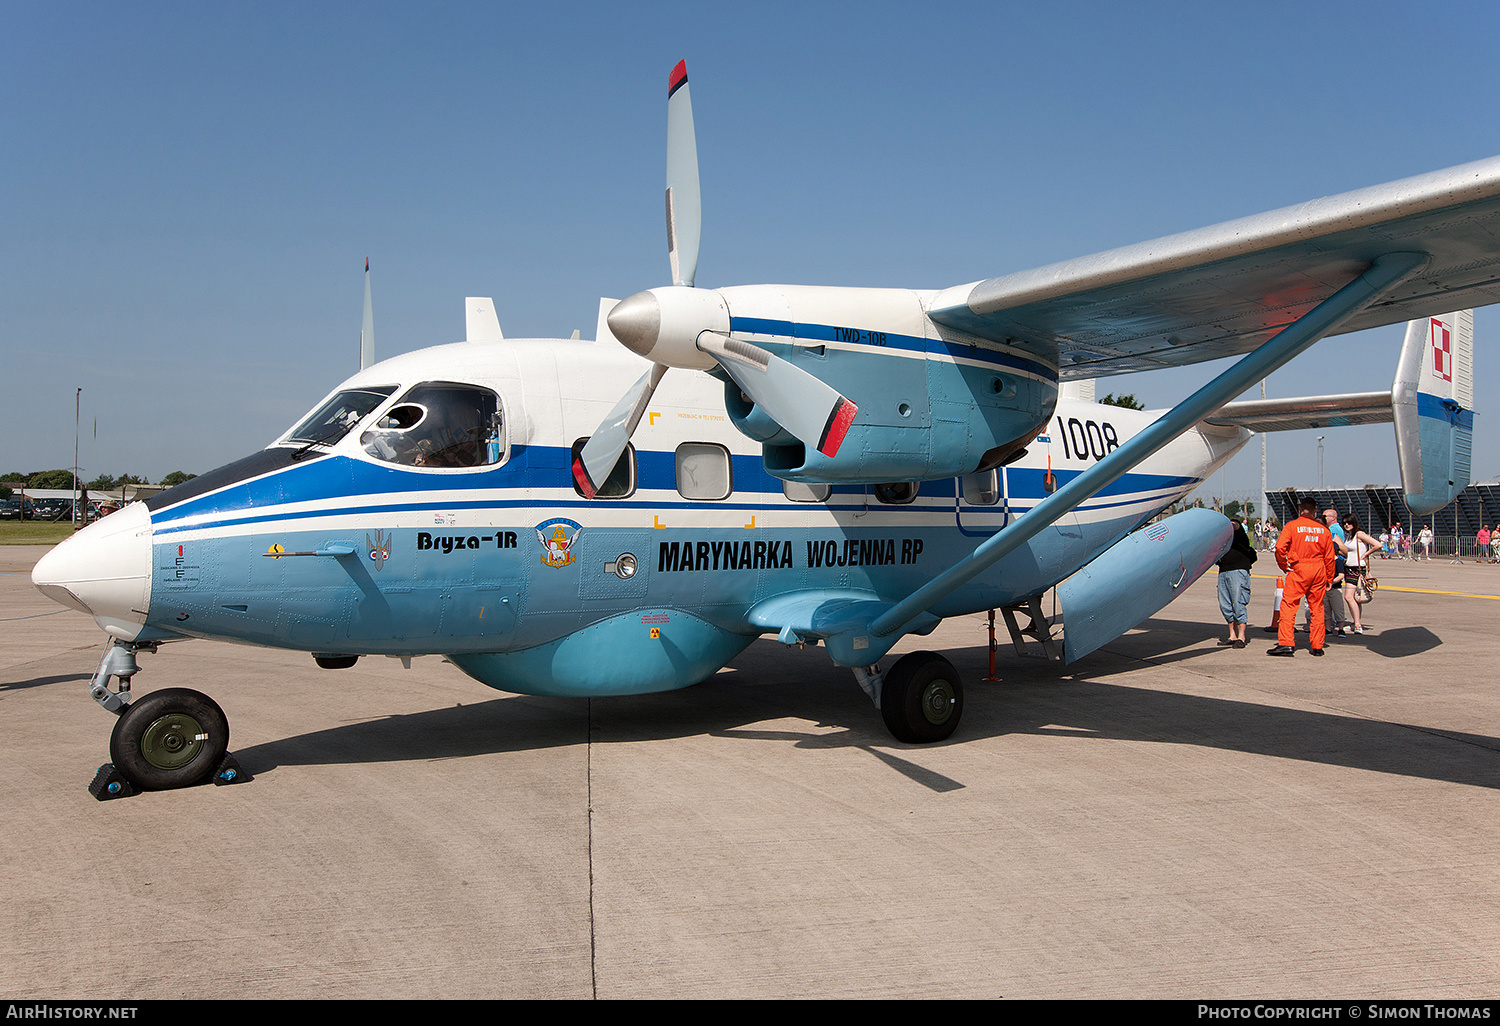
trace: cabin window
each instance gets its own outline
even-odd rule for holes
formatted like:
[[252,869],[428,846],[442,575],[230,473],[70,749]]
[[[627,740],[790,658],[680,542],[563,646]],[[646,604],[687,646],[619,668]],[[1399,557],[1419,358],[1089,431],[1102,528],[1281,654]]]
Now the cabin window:
[[783,494],[792,501],[809,503],[816,502],[826,502],[831,494],[831,484],[811,484],[795,481],[783,481]]
[[918,484],[914,482],[895,482],[875,485],[873,490],[876,498],[881,504],[908,504],[914,501],[918,493]]
[[1000,501],[1000,491],[997,469],[990,470],[964,476],[961,481],[963,499],[966,504],[978,506],[994,506]]
[[678,446],[675,453],[676,488],[685,499],[715,501],[727,498],[732,492],[731,462],[729,451],[724,446],[710,443],[688,442]]
[[360,421],[396,391],[396,385],[345,390],[338,392],[300,422],[283,440],[288,443],[332,445],[340,439]]
[[[629,497],[636,489],[636,457],[633,445],[627,443],[626,448],[610,473],[598,488],[595,497],[601,499],[613,499]],[[569,464],[570,468],[578,459],[588,437],[578,439],[573,443]],[[580,495],[584,494],[574,479],[573,488]]]
[[413,387],[379,416],[374,425],[361,436],[360,443],[371,456],[386,462],[425,468],[470,468],[500,463],[504,455],[503,420],[497,395],[491,390],[470,385],[430,381]]

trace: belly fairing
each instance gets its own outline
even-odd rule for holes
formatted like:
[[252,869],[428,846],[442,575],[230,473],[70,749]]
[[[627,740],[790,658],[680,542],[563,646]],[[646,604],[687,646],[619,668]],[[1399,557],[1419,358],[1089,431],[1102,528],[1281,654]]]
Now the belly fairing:
[[563,697],[599,697],[643,694],[685,688],[706,679],[747,647],[756,635],[735,633],[677,609],[637,609],[604,619],[546,644],[511,653],[455,654],[449,659],[471,677],[491,687],[516,693]]

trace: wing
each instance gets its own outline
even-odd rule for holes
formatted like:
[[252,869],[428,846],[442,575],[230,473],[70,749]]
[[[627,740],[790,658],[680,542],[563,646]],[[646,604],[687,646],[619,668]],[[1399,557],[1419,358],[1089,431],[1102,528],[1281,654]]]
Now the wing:
[[1347,320],[1336,331],[1350,332],[1472,306],[1500,302],[1500,156],[1032,270],[949,289],[935,296],[928,312],[934,323],[956,334],[1035,347],[1045,357],[1056,346],[1063,379],[1093,377],[1193,363],[1247,353],[1353,279],[1383,253],[1420,251],[1431,256],[1428,266],[1378,304]]

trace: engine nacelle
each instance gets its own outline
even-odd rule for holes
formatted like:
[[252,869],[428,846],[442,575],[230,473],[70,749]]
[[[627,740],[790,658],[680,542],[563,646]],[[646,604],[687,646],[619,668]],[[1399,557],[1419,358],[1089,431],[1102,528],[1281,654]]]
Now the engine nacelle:
[[1022,450],[1050,418],[1057,398],[1057,370],[1053,356],[976,340],[955,341],[927,319],[924,304],[927,294],[908,290],[749,285],[718,290],[729,306],[731,333],[769,351],[825,382],[855,403],[859,409],[833,458],[792,436],[730,382],[726,388],[726,408],[732,422],[743,434],[762,443],[765,470],[781,479],[813,483],[879,483],[944,479],[1003,464]]

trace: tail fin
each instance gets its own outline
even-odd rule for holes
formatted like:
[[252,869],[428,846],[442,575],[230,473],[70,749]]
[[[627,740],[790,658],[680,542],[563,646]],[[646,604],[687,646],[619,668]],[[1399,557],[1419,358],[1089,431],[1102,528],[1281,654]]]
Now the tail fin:
[[1447,505],[1470,483],[1474,387],[1473,364],[1473,311],[1469,310],[1410,321],[1391,394],[1399,461],[1405,501],[1413,512],[1423,516]]

